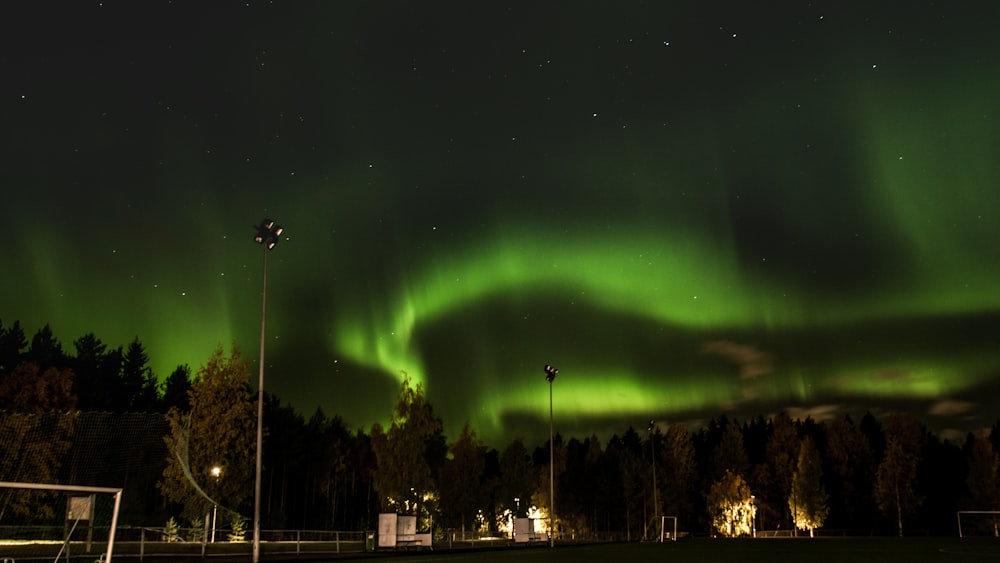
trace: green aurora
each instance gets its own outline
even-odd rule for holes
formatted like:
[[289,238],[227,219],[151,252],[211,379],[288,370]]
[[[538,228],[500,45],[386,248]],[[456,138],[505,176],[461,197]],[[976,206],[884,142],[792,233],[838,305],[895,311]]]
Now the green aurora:
[[[106,35],[84,36],[66,21],[24,45],[3,105],[12,122],[1,217],[8,228],[0,318],[32,332],[48,322],[70,352],[73,340],[91,331],[112,347],[141,339],[161,379],[179,364],[201,365],[217,345],[237,344],[250,359],[258,353],[262,259],[250,228],[266,215],[287,227],[282,242],[269,254],[266,387],[308,417],[317,406],[359,427],[387,419],[403,373],[422,384],[452,437],[467,419],[485,439],[502,444],[517,435],[540,439],[547,430],[548,390],[541,367],[548,362],[561,369],[553,387],[557,432],[606,436],[652,419],[698,425],[722,413],[745,417],[785,410],[821,418],[912,409],[932,428],[953,437],[1000,419],[1000,249],[999,44],[986,15],[921,4],[900,15],[860,7],[798,8],[783,16],[744,15],[734,3],[721,19],[699,10],[649,6],[608,14],[580,9],[567,24],[557,10],[516,8],[476,32],[456,24],[469,14],[329,6],[316,10],[253,6],[241,13],[247,34],[186,27],[186,8],[160,8],[166,21],[149,39],[113,27],[136,14],[75,14]],[[227,7],[201,14],[209,22],[227,20]]]

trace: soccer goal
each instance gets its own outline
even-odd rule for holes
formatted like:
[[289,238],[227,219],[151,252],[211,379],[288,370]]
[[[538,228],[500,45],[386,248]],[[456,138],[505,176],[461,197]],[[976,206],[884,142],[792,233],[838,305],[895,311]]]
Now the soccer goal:
[[661,543],[665,541],[677,541],[678,525],[678,518],[675,516],[661,516],[660,536],[659,540]]
[[44,558],[57,561],[64,556],[67,561],[82,554],[105,563],[111,563],[113,553],[122,489],[113,488],[0,481],[0,560],[10,560]]
[[1000,537],[1000,511],[958,511],[957,514],[959,537],[980,537],[984,536],[993,537]]

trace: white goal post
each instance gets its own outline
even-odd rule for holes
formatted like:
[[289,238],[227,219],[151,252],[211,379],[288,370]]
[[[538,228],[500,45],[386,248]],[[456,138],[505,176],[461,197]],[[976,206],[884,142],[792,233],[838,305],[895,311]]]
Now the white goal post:
[[[675,516],[661,516],[661,524],[659,541],[662,543],[665,539],[669,539],[671,541],[677,541],[677,532],[678,518]],[[667,532],[667,524],[668,520],[672,520],[672,532]]]
[[[995,536],[1000,535],[1000,511],[981,511],[968,510],[964,511],[957,511],[957,517],[959,537],[966,537],[971,528],[968,516],[966,519],[966,526],[963,532],[963,515],[990,515],[993,517],[986,520],[984,528],[982,519],[977,523],[980,528],[988,530],[988,535]],[[974,534],[978,536],[983,534]]]
[[6,488],[15,489],[25,489],[43,491],[53,491],[73,493],[109,494],[113,495],[114,503],[108,539],[107,550],[102,560],[105,563],[111,563],[119,510],[121,502],[121,496],[123,489],[119,488],[81,486],[0,481],[0,489]]

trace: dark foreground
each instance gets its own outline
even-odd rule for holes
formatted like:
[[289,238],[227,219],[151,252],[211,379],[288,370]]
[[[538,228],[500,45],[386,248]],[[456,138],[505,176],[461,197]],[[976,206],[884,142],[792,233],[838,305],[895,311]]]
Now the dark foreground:
[[[263,544],[259,563],[333,563],[356,562],[412,563],[485,562],[534,563],[603,563],[607,562],[652,563],[859,563],[1000,562],[1000,538],[944,538],[838,537],[837,538],[731,539],[685,538],[677,542],[618,543],[561,545],[551,548],[544,544],[529,547],[500,544],[487,548],[462,548],[413,551],[378,551],[374,553],[335,553],[278,552],[278,544]],[[133,546],[123,543],[112,558],[115,563],[136,563],[143,561],[182,563],[251,563],[246,544],[220,545],[240,551],[217,550],[204,556],[179,552],[174,544],[149,544],[143,552],[135,551]],[[0,557],[17,561],[53,561],[52,557],[40,558],[36,554],[4,552],[11,550],[10,546],[0,546]],[[72,562],[91,563],[97,558],[78,549],[73,553]]]
[[[535,547],[528,549],[477,551],[440,551],[393,555],[387,560],[396,563],[466,562],[557,563],[656,562],[689,563],[887,563],[899,561],[907,563],[946,562],[1000,561],[1000,539],[957,538],[843,538],[730,540],[720,539],[683,539],[677,542],[655,543],[607,544],[577,546]],[[340,558],[331,561],[372,561],[370,557]]]

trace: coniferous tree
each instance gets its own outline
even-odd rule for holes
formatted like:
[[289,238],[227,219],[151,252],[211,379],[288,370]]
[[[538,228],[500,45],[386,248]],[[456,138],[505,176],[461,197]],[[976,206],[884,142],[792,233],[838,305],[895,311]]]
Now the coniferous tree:
[[148,363],[148,356],[139,339],[135,338],[128,346],[122,357],[121,376],[124,399],[122,404],[130,412],[155,412],[158,400],[157,382]]
[[68,363],[67,358],[58,339],[56,339],[49,325],[47,324],[34,334],[29,347],[24,357],[25,360],[32,361],[36,363],[41,371],[44,371],[51,367],[61,368],[68,367]]
[[166,412],[175,407],[182,412],[189,410],[190,392],[192,384],[190,367],[186,365],[179,365],[167,378],[163,384],[162,402],[161,411]]
[[80,409],[86,411],[123,412],[127,410],[127,400],[124,395],[124,387],[120,375],[122,362],[120,350],[108,350],[106,345],[91,332],[74,341],[76,354],[71,363],[76,376],[77,391],[80,401]]
[[20,325],[19,321],[15,321],[10,327],[4,328],[2,322],[0,322],[0,378],[12,371],[21,361],[22,355],[28,344],[26,337]]

